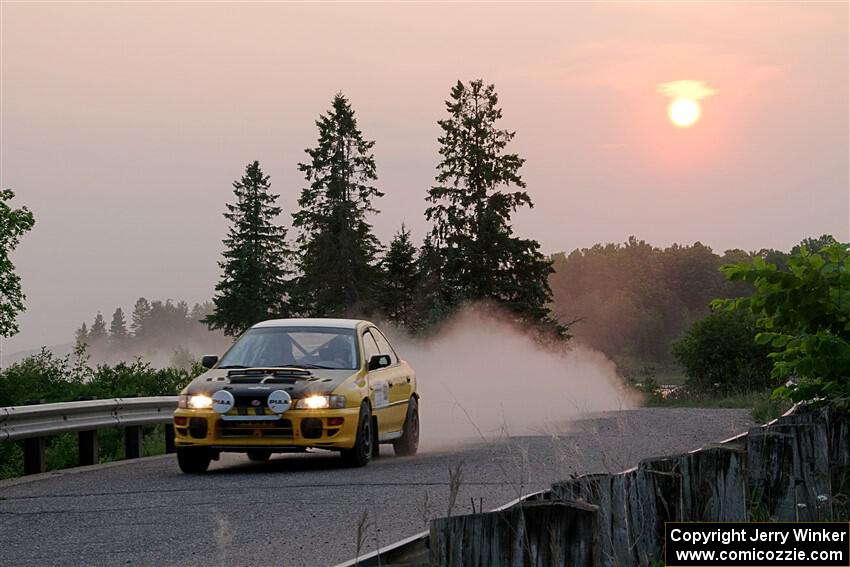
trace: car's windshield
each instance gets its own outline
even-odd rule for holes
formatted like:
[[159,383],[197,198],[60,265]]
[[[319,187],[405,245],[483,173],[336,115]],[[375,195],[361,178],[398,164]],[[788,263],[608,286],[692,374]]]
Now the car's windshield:
[[359,367],[355,329],[304,327],[262,327],[248,330],[222,358],[218,366],[220,368],[285,367],[346,369],[355,369]]

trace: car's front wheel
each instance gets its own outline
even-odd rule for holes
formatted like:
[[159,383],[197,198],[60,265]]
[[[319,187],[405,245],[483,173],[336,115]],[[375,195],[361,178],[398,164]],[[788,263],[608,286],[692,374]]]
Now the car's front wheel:
[[197,474],[205,472],[208,468],[212,458],[210,451],[203,447],[180,447],[176,449],[178,463],[180,468],[184,473],[191,474]]
[[412,456],[416,454],[418,449],[420,425],[419,421],[418,404],[418,400],[414,397],[409,400],[407,415],[403,428],[403,433],[401,437],[392,442],[394,451],[397,456]]
[[346,449],[341,451],[341,456],[346,464],[353,467],[361,467],[366,465],[370,461],[372,454],[372,445],[373,441],[371,412],[366,404],[363,404],[360,411],[355,443],[351,449]]

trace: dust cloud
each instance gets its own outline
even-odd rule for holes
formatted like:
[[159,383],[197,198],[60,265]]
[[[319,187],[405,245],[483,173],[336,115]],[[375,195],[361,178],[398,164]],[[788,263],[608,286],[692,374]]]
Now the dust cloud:
[[616,372],[615,365],[601,353],[579,346],[545,346],[536,341],[532,335],[489,310],[469,308],[459,313],[434,336],[420,341],[398,333],[391,333],[400,355],[414,367],[421,399],[422,449],[441,449],[471,441],[494,440],[507,436],[550,434],[568,429],[570,422],[593,413],[631,408],[638,404],[638,396],[626,386]]

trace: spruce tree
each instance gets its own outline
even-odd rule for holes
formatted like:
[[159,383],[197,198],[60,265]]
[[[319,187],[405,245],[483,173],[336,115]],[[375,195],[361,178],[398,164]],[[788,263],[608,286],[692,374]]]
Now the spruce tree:
[[439,298],[453,306],[472,300],[492,301],[513,311],[519,319],[552,327],[562,334],[566,330],[551,319],[547,305],[551,298],[548,277],[552,270],[550,261],[541,254],[537,241],[514,237],[510,217],[521,207],[533,205],[519,171],[525,159],[505,150],[516,133],[496,127],[502,116],[494,86],[475,79],[468,84],[457,81],[446,104],[449,117],[438,122],[443,132],[439,139],[441,160],[437,168],[436,183],[428,192],[426,218],[434,223],[428,243],[436,253],[438,274],[431,277],[439,282]]
[[410,232],[403,223],[400,229],[393,238],[381,263],[383,283],[378,302],[381,313],[392,321],[403,325],[409,328],[414,321],[414,313],[419,283],[419,276],[417,252],[411,240]]
[[270,192],[269,177],[263,174],[259,162],[255,161],[246,167],[245,173],[240,180],[233,183],[235,203],[226,205],[228,211],[223,215],[231,223],[227,238],[223,241],[225,249],[221,263],[222,275],[215,288],[214,310],[204,321],[210,329],[222,329],[226,335],[235,336],[254,324],[265,319],[289,316],[287,275],[290,256],[286,243],[286,230],[274,222],[282,210],[276,203],[278,196]]
[[89,333],[89,337],[92,341],[102,339],[107,336],[107,329],[104,318],[100,312],[98,312],[94,320]]
[[123,311],[119,306],[114,312],[109,327],[109,342],[113,356],[122,352],[126,348],[128,341],[128,334],[126,326],[126,322]]
[[81,326],[75,333],[75,347],[79,348],[80,347],[87,344],[89,335],[88,328],[84,321]]
[[317,120],[318,136],[317,147],[305,149],[311,161],[298,164],[308,183],[299,197],[300,210],[293,215],[293,224],[299,231],[299,275],[296,281],[295,296],[302,313],[314,316],[339,316],[368,312],[374,305],[378,275],[375,257],[381,247],[365,217],[376,212],[372,200],[383,195],[373,184],[377,179],[375,160],[372,154],[373,141],[364,140],[349,101],[340,93],[334,97],[331,109]]
[[109,329],[109,334],[110,338],[118,342],[122,342],[126,339],[128,335],[126,327],[126,323],[123,311],[119,306],[114,312],[111,321]]
[[133,312],[131,316],[131,328],[135,338],[140,338],[144,337],[146,328],[150,318],[151,308],[149,301],[145,297],[140,297],[135,303]]

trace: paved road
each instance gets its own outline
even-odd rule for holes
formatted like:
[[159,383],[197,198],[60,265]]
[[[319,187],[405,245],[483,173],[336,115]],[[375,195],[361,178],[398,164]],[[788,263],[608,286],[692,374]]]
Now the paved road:
[[639,409],[588,419],[563,434],[520,437],[497,443],[481,443],[439,451],[427,451],[413,458],[385,457],[362,469],[341,469],[335,454],[281,455],[267,464],[255,464],[240,456],[226,455],[204,476],[181,475],[172,455],[38,476],[37,480],[0,481],[0,565],[31,566],[66,565],[232,565],[323,566],[349,559],[355,555],[357,522],[368,510],[368,525],[362,550],[369,551],[425,529],[426,519],[447,513],[449,469],[462,464],[463,480],[454,513],[471,511],[471,500],[488,510],[571,474],[623,470],[643,458],[689,450],[745,430],[751,423],[746,411],[735,410]]

